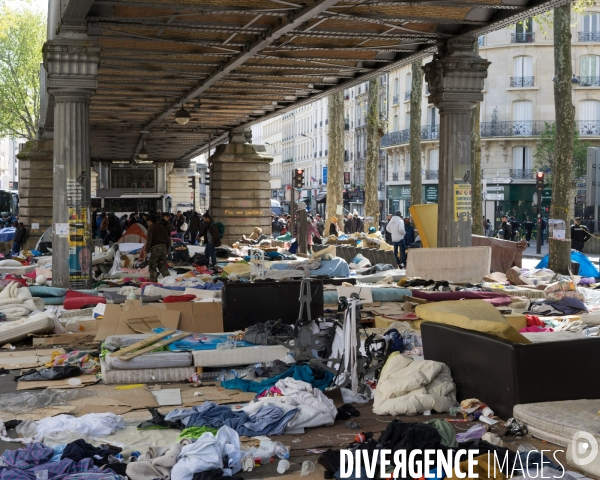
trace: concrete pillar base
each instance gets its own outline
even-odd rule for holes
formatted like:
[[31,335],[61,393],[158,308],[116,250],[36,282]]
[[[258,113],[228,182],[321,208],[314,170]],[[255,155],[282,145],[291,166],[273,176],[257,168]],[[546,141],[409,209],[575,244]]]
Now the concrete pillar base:
[[210,211],[215,222],[222,222],[225,226],[225,233],[222,243],[229,245],[234,243],[243,235],[250,235],[255,227],[261,228],[264,234],[270,235],[271,231],[271,212],[270,163],[274,160],[265,153],[258,151],[253,145],[244,143],[231,143],[224,145],[219,145],[213,155],[209,160],[211,176],[210,195]]
[[[29,249],[34,248],[42,234],[52,225],[53,183],[52,173],[53,165],[53,140],[43,139],[26,142],[24,150],[17,155],[19,162],[19,192],[20,210],[19,217],[31,234],[25,248]],[[38,229],[31,228],[35,224],[40,224]]]

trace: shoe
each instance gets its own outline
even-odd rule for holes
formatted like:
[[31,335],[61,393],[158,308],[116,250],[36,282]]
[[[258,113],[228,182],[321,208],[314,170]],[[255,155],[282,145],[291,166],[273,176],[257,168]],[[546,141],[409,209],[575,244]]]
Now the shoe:
[[356,417],[360,416],[360,413],[356,408],[349,404],[344,404],[342,407],[338,408],[338,413],[341,411],[348,414],[348,415]]

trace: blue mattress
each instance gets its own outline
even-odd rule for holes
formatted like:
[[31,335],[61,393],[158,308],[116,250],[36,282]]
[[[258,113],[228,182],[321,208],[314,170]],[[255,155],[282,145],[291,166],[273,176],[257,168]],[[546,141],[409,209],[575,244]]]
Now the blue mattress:
[[15,234],[15,230],[17,230],[13,227],[7,227],[9,228],[4,228],[0,229],[0,242],[9,242],[13,240]]

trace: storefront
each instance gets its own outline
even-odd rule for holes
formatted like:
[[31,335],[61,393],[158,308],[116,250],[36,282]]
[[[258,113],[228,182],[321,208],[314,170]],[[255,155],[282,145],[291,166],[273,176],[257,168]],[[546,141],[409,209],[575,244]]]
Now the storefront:
[[[403,216],[409,216],[410,198],[410,186],[394,185],[387,187],[388,213],[392,214],[397,211],[401,211]],[[423,203],[437,203],[438,197],[438,185],[428,185],[422,185]]]
[[[537,215],[537,208],[534,202],[536,191],[534,184],[494,184],[487,185],[484,197],[484,214],[486,218],[491,220],[495,230],[499,228],[502,215],[513,216],[519,223],[523,223],[529,215],[534,222]],[[552,192],[550,188],[542,190],[542,197],[541,210],[542,216],[547,217],[551,203]]]

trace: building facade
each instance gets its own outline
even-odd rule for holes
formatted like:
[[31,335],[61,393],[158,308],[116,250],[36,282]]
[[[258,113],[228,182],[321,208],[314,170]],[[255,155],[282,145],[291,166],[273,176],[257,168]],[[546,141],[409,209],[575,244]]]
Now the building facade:
[[[484,214],[497,226],[503,213],[516,216],[519,221],[535,213],[533,201],[536,166],[535,151],[541,133],[555,120],[553,80],[554,73],[552,28],[545,31],[530,19],[520,24],[479,37],[479,54],[491,62],[484,88],[484,99],[480,108],[481,153],[482,180],[484,187]],[[595,146],[600,145],[600,7],[590,7],[583,16],[574,14],[572,25],[573,98],[577,131],[581,140]],[[410,165],[409,142],[411,65],[389,72],[389,89],[391,100],[388,105],[389,129],[382,139],[381,146],[387,158],[387,207],[390,212],[399,209],[407,213],[410,195]],[[438,134],[439,130],[439,112],[428,100],[427,83],[423,88],[421,124],[421,166],[424,202],[437,202],[437,185],[439,166]],[[546,187],[542,196],[543,212],[550,206],[551,190]]]
[[19,164],[16,156],[22,149],[27,139],[16,139],[8,137],[4,138],[0,139],[0,189],[5,190],[18,190],[19,172]]

